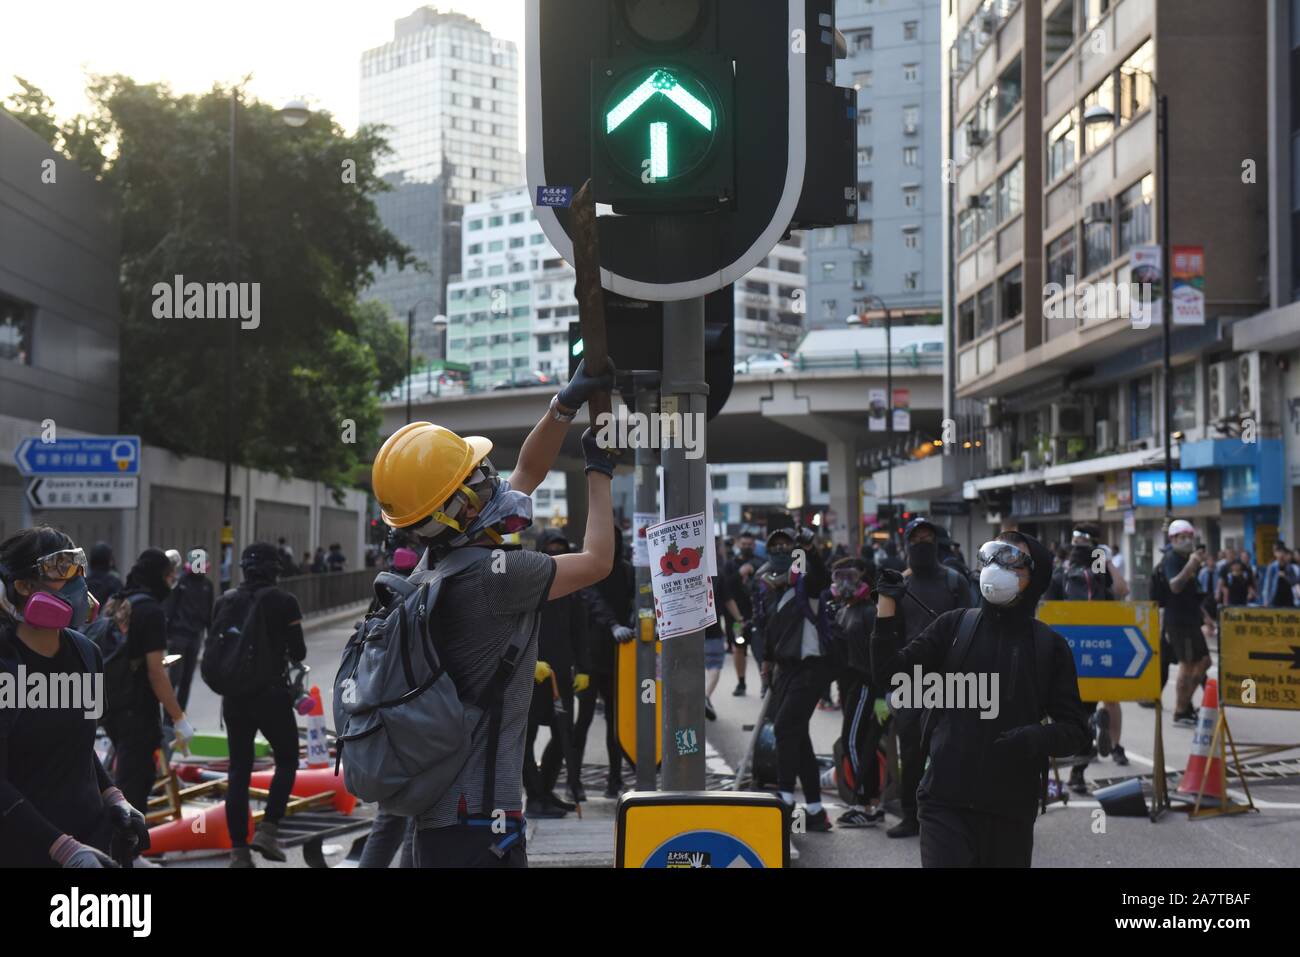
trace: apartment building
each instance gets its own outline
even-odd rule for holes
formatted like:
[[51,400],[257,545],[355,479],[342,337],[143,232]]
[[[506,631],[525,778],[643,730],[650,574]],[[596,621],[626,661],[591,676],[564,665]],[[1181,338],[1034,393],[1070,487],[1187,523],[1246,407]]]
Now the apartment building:
[[753,355],[774,352],[789,354],[797,348],[804,335],[807,315],[807,259],[803,233],[793,233],[776,247],[768,257],[737,283],[735,291],[735,356],[738,364]]

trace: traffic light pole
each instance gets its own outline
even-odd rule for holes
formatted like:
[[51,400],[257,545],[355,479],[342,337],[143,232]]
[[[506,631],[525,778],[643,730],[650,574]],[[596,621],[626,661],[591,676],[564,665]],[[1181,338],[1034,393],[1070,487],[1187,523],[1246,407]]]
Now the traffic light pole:
[[[662,646],[663,697],[663,789],[667,791],[701,791],[705,790],[704,633],[700,631],[668,639]],[[708,389],[705,379],[705,299],[699,298],[664,304],[664,365],[661,406],[662,413],[688,415],[698,424],[703,448],[708,450],[704,435]],[[663,441],[662,457],[665,471],[665,521],[705,512],[708,492],[707,453],[691,460],[682,441]]]
[[[655,613],[652,589],[652,569],[647,565],[635,568],[637,621],[636,672],[636,791],[653,791],[657,788],[656,743],[656,718],[658,712],[654,696],[647,701],[644,691],[647,681],[654,682],[657,676],[657,656],[655,652]],[[635,450],[635,512],[641,514],[654,513],[657,509],[657,459],[655,450],[642,443]],[[642,376],[636,378],[636,412],[651,413],[657,410],[658,393],[644,387]],[[633,536],[639,531],[634,523]]]

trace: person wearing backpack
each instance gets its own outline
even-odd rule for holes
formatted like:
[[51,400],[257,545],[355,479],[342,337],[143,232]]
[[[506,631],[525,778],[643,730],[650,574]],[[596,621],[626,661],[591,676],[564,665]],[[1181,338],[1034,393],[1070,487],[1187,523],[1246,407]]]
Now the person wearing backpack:
[[160,704],[166,712],[174,729],[174,746],[184,751],[195,732],[176,696],[163,661],[167,645],[167,632],[164,606],[176,579],[172,561],[161,549],[149,548],[142,552],[128,574],[123,592],[113,597],[131,602],[130,625],[122,651],[125,666],[121,682],[106,678],[106,703],[103,724],[115,747],[115,780],[130,804],[145,808],[158,773],[154,754],[163,743]]
[[[971,607],[972,598],[968,581],[957,571],[939,562],[939,545],[942,529],[924,517],[917,516],[904,529],[907,565],[905,576],[908,586],[907,591],[914,600],[899,611],[908,640],[914,639],[928,626],[933,616],[955,609]],[[918,708],[899,708],[894,712],[900,766],[899,797],[902,819],[886,831],[888,838],[914,837],[919,833],[916,796],[924,764],[924,756],[921,751],[921,729],[923,710]]]
[[914,669],[946,675],[987,675],[997,699],[988,710],[953,701],[928,713],[923,726],[922,753],[930,759],[917,793],[922,867],[1031,866],[1034,821],[1044,799],[1048,757],[1074,755],[1088,747],[1089,735],[1070,647],[1064,638],[1034,617],[1037,604],[1050,583],[1053,555],[1043,544],[1023,533],[1007,532],[980,548],[981,607],[944,612],[908,641],[898,612],[909,584],[897,571],[882,570],[877,582],[879,600],[871,647],[872,679],[881,687],[893,687],[895,674],[911,675]]
[[170,676],[177,693],[177,699],[183,710],[187,705],[191,686],[204,636],[211,625],[214,602],[214,588],[206,573],[206,555],[202,547],[191,548],[183,567],[184,572],[169,595],[165,610],[168,624],[168,653],[182,656],[180,660],[170,667]]
[[[610,487],[615,465],[613,454],[598,443],[595,431],[588,429],[582,439],[589,498],[582,551],[552,557],[540,552],[495,550],[505,535],[520,532],[532,523],[532,493],[552,468],[574,418],[593,395],[611,390],[614,375],[589,376],[581,363],[567,386],[559,393],[523,445],[514,471],[504,480],[489,458],[493,443],[479,436],[464,438],[429,422],[409,423],[389,437],[375,458],[371,481],[385,524],[417,536],[427,552],[409,581],[439,590],[427,623],[441,671],[453,681],[460,705],[480,713],[471,725],[462,711],[458,727],[432,726],[425,737],[446,742],[457,766],[446,768],[440,759],[412,771],[387,801],[391,809],[413,810],[417,818],[416,863],[418,867],[527,867],[525,824],[523,812],[523,762],[528,713],[534,686],[539,613],[545,601],[563,598],[606,578],[614,564],[613,510]],[[399,733],[365,721],[383,705],[359,698],[350,673],[335,683],[336,724],[342,723],[340,760],[362,791],[385,785],[376,769],[403,744]],[[436,700],[437,682],[408,704]],[[370,761],[347,767],[353,748]],[[367,668],[380,669],[386,662],[366,659]],[[415,793],[423,807],[407,808]],[[354,719],[363,730],[350,731]]]
[[0,544],[0,675],[18,687],[20,674],[43,676],[48,686],[78,689],[81,696],[47,698],[41,707],[0,707],[0,867],[116,868],[116,859],[133,855],[149,847],[149,833],[143,816],[112,783],[94,749],[103,664],[95,644],[70,627],[89,593],[85,583],[86,557],[65,533],[47,526],[22,529]]
[[[244,575],[241,584],[221,596],[213,613],[212,636],[204,649],[203,678],[222,697],[222,715],[227,731],[230,762],[226,800],[226,818],[232,842],[231,868],[254,868],[251,850],[256,849],[268,860],[285,862],[279,828],[298,769],[299,745],[293,697],[288,676],[289,661],[299,665],[307,655],[298,598],[276,586],[282,564],[276,546],[258,542],[245,547],[239,563]],[[248,836],[249,815],[248,792],[254,757],[254,740],[260,730],[273,750],[275,766],[264,815],[250,843]],[[237,656],[228,655],[230,648],[239,651]]]

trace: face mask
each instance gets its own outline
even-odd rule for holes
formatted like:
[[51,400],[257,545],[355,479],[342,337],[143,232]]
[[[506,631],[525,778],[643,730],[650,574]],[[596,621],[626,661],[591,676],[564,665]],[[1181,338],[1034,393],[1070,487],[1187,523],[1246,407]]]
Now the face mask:
[[1091,556],[1091,550],[1086,546],[1075,546],[1071,549],[1070,556],[1070,563],[1077,566],[1089,564]]
[[930,570],[937,566],[938,545],[934,542],[921,542],[908,545],[907,549],[909,566],[914,570]]
[[742,547],[739,551],[739,557],[744,560],[747,560],[753,557],[754,552],[753,548],[748,548]]
[[50,592],[41,591],[32,595],[25,604],[22,615],[23,621],[32,627],[40,629],[59,630],[69,627],[74,613],[73,606]]
[[772,571],[783,575],[788,573],[793,563],[793,555],[788,553],[776,553],[769,556],[769,563],[772,567]]
[[1016,600],[1020,594],[1020,581],[1016,572],[997,565],[989,565],[980,572],[980,591],[984,598],[994,605],[1007,606]]
[[842,600],[852,600],[858,598],[862,589],[860,579],[846,576],[833,578],[832,591],[835,596]]
[[516,534],[533,524],[533,504],[531,498],[524,493],[513,490],[507,480],[500,479],[497,490],[491,499],[462,535],[452,542],[454,548],[474,540],[481,534],[494,532],[498,538],[502,535]]
[[90,596],[87,583],[84,577],[79,575],[67,583],[59,593],[58,598],[72,607],[72,618],[70,624],[64,627],[70,627],[76,630],[83,630],[88,621],[90,610]]
[[1191,554],[1195,549],[1195,545],[1194,541],[1186,540],[1188,541],[1178,541],[1173,543],[1174,550],[1179,554],[1186,556]]

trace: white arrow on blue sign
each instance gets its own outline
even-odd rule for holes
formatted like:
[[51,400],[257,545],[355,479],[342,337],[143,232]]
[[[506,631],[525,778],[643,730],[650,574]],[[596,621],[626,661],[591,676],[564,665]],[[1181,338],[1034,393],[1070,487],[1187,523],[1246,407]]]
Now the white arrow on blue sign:
[[140,475],[141,441],[139,436],[103,436],[97,437],[62,438],[50,443],[34,437],[24,438],[14,453],[14,460],[21,474],[25,476],[93,474],[109,474],[121,476],[136,476]]
[[1152,651],[1140,629],[1134,626],[1114,625],[1070,625],[1054,624],[1053,629],[1065,637],[1071,648],[1079,678],[1135,678],[1141,675],[1147,663],[1152,657]]

